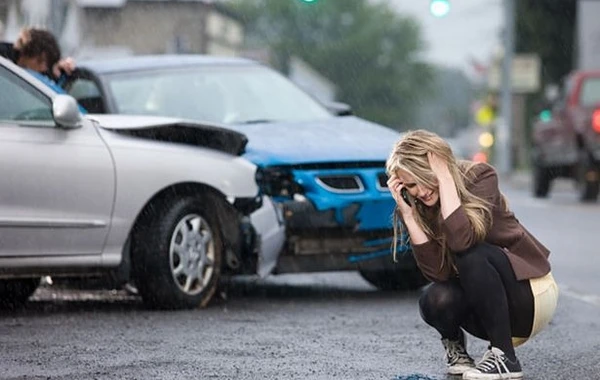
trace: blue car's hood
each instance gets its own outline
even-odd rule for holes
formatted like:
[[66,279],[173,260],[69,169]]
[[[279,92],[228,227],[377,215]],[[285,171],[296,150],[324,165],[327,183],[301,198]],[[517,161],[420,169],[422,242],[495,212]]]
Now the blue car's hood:
[[245,157],[259,166],[286,165],[313,163],[354,162],[361,161],[385,161],[396,141],[400,136],[399,132],[356,117],[346,116],[312,122],[282,123],[268,123],[227,126],[247,135],[249,142],[246,149]]

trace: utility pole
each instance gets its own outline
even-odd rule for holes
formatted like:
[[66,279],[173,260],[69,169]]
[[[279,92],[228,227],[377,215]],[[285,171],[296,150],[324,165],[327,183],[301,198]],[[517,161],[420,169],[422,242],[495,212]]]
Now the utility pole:
[[496,162],[497,170],[502,174],[510,174],[512,167],[512,129],[513,125],[512,114],[512,64],[514,52],[515,5],[515,0],[503,0],[504,7],[504,22],[503,45],[504,50],[502,67],[501,96],[501,101],[500,105],[501,111],[501,119],[497,126],[496,137]]

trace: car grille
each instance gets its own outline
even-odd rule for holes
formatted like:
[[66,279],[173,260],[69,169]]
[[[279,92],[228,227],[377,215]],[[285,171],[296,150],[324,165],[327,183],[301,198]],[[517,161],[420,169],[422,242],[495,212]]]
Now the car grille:
[[339,193],[356,193],[364,191],[364,186],[359,176],[353,175],[330,175],[328,176],[318,176],[316,179],[317,183],[329,191]]
[[387,184],[388,177],[385,172],[384,172],[377,174],[377,188],[380,190],[387,190],[388,187]]

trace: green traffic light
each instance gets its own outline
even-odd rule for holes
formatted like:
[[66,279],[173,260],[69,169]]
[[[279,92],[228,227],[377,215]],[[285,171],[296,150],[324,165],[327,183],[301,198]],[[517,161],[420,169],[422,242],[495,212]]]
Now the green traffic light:
[[445,16],[449,13],[450,9],[450,1],[448,0],[431,0],[430,3],[430,13],[434,16],[440,18]]
[[546,110],[541,111],[539,115],[539,119],[544,122],[548,122],[549,121],[552,119],[552,114],[550,110],[544,109]]

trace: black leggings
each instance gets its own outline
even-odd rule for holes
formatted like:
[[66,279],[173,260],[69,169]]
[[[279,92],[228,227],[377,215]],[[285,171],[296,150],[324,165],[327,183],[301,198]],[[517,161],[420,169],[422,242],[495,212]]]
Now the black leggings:
[[515,355],[511,337],[528,337],[532,329],[534,313],[534,300],[528,279],[518,282],[507,256],[499,247],[486,243],[481,243],[468,250],[455,255],[455,261],[459,274],[459,278],[440,283],[435,283],[427,288],[419,301],[421,315],[424,321],[439,331],[443,338],[457,340],[462,333],[461,328],[479,338],[490,341],[491,345],[501,349],[512,359]]

